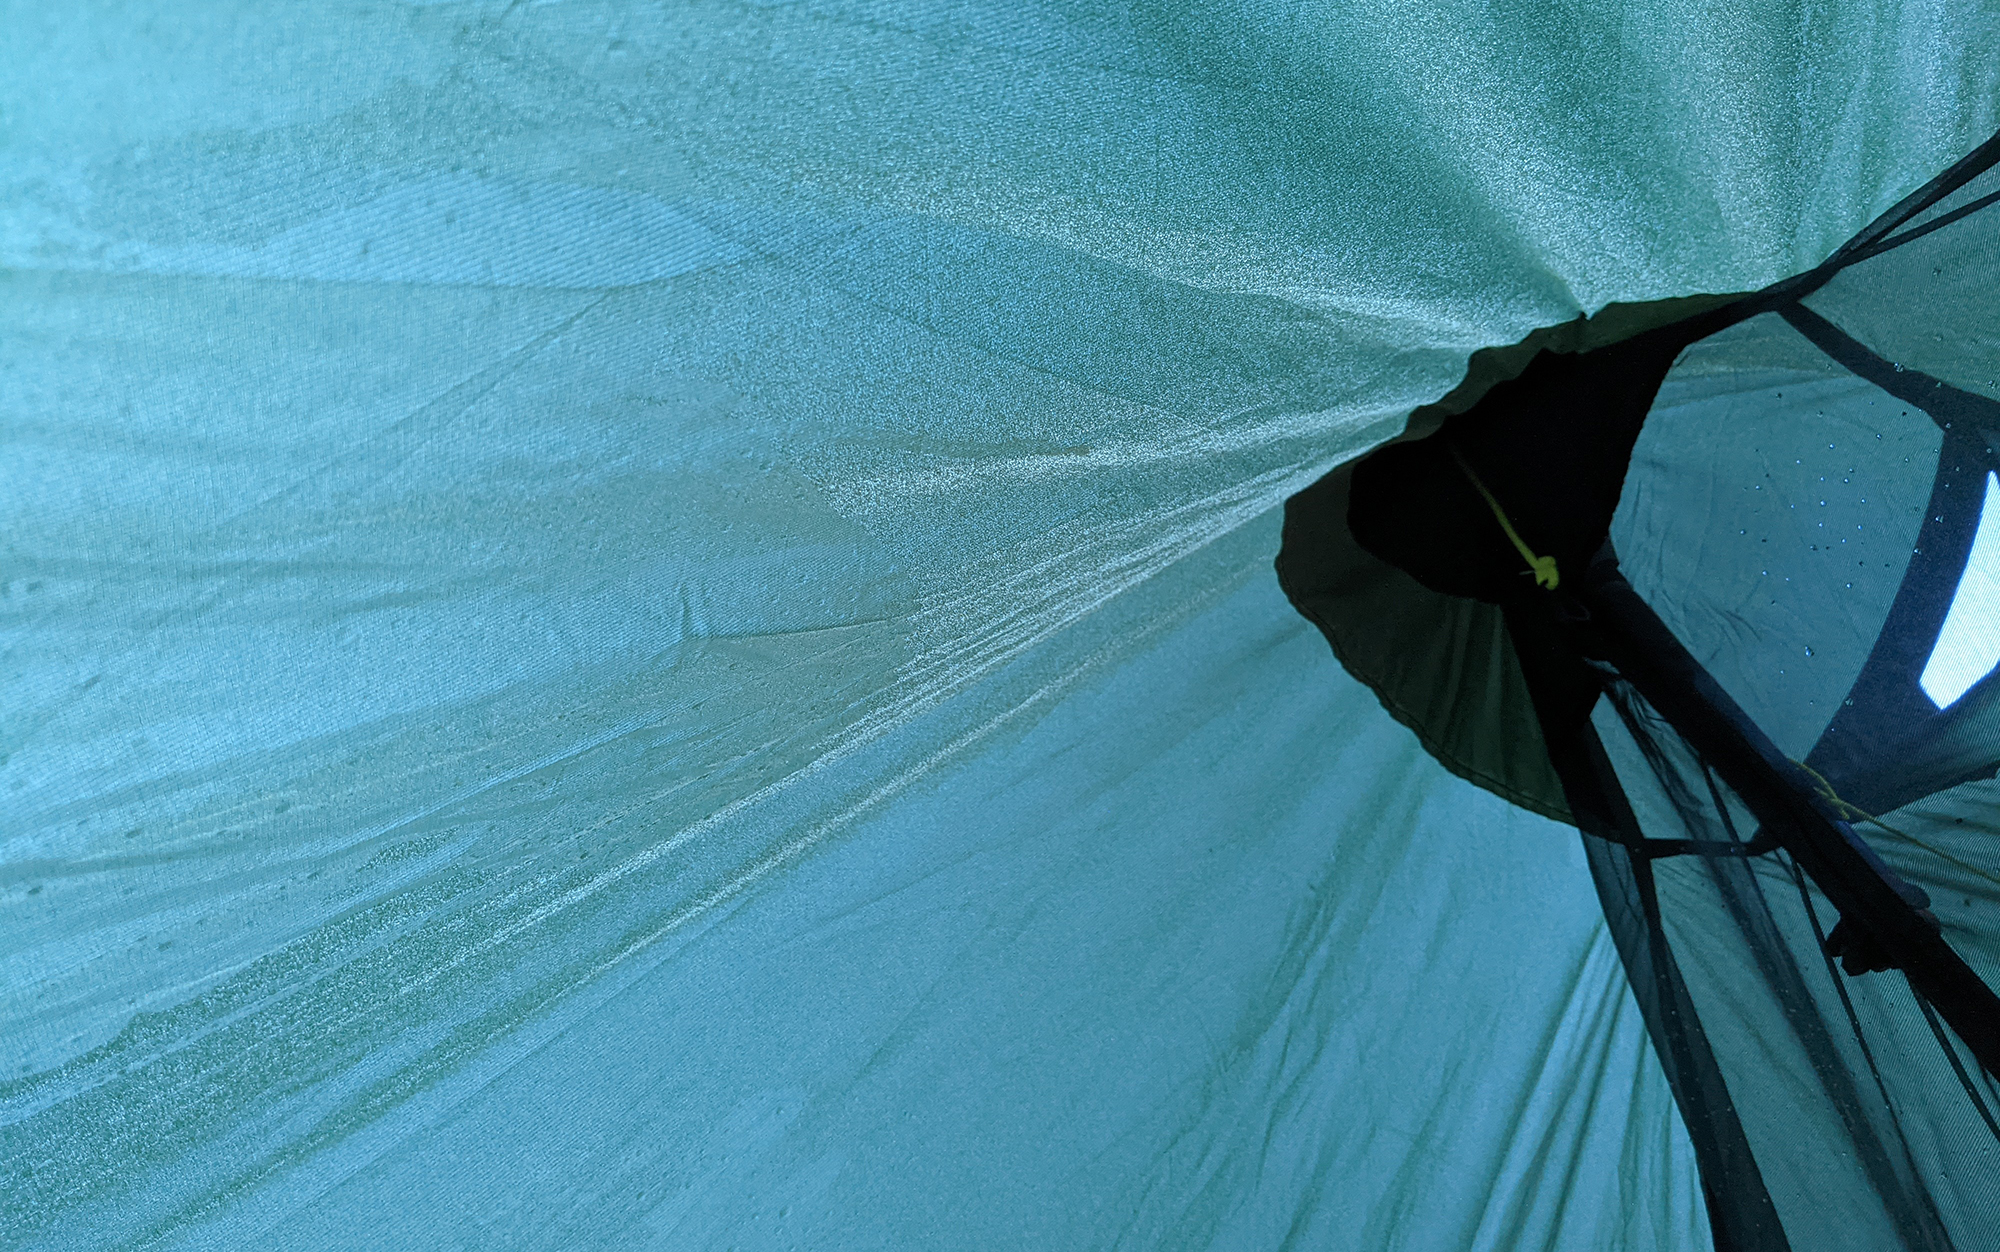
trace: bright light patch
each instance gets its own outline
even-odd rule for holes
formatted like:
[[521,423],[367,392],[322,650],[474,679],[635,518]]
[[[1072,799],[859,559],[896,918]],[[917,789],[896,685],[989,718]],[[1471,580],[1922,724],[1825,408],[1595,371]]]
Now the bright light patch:
[[1989,472],[1980,521],[1967,564],[1930,657],[1920,677],[1920,686],[1940,709],[1951,704],[2000,663],[2000,506],[1996,506],[1996,496],[2000,494],[2000,478]]

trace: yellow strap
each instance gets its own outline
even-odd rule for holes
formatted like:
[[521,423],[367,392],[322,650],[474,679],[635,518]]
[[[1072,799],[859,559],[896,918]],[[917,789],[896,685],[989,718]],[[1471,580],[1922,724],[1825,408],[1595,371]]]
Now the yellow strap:
[[1813,780],[1821,797],[1827,800],[1846,820],[1870,823],[1916,846],[1965,871],[2000,886],[2000,877],[1979,867],[1966,862],[1903,831],[1847,802],[1841,798],[1825,778],[1803,762],[1793,761],[1795,765]]
[[1448,448],[1469,480],[1485,500],[1506,536],[1528,564],[1538,585],[1549,590],[1555,590],[1560,582],[1555,556],[1537,556],[1515,530],[1501,505],[1480,479],[1469,463],[1456,447],[1448,444]]

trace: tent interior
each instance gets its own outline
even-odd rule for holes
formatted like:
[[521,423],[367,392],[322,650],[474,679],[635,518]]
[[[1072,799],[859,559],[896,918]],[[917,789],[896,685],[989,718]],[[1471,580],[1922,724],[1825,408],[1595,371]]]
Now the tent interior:
[[[1845,911],[1654,686],[1601,666],[1586,720],[1648,846],[1602,837],[1573,808],[1497,606],[1423,586],[1346,533],[1349,484],[1549,368],[1700,323],[1639,396],[1602,521],[1630,589],[1817,794],[1809,802],[1976,982],[2000,984],[2000,309],[1996,304],[2000,22],[1979,6],[1545,7],[914,3],[445,3],[324,8],[100,2],[11,15],[0,150],[0,1248],[241,1248],[1985,1248],[2000,1234],[2000,1088],[1919,968],[1843,974],[1825,946]],[[1576,475],[1524,492],[1483,460],[1493,492],[1451,536],[1528,573],[1499,522],[1563,508]],[[1290,564],[1311,519],[1348,580],[1310,605]],[[1473,460],[1432,477],[1470,500]]]
[[[1740,299],[1672,301],[1613,310],[1489,357],[1441,408],[1414,416],[1407,437],[1333,473],[1289,503],[1280,580],[1346,663],[1448,768],[1506,798],[1581,828],[1608,919],[1695,1146],[1717,1247],[1979,1246],[2000,1228],[2000,1003],[1991,991],[2000,956],[1992,819],[2000,746],[1988,701],[2000,678],[2000,504],[1988,509],[2000,420],[1991,373],[2000,321],[1976,288],[1982,258],[2000,253],[1997,137],[1873,223],[1816,269]],[[1920,943],[1897,955],[1875,949],[1896,927],[1883,908],[1914,924]],[[1813,812],[1845,868],[1807,834]],[[1855,877],[1885,893],[1872,906]]]

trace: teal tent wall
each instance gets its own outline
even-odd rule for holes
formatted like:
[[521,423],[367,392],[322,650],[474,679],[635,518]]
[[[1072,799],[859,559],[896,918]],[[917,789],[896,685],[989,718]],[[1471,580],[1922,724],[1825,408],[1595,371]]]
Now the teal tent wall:
[[313,10],[129,5],[10,11],[0,109],[0,609],[6,619],[0,813],[0,1137],[6,1246],[1068,1246],[1691,1247],[1704,1238],[1692,1171],[1570,836],[1446,777],[1346,678],[1270,585],[1276,505],[1456,383],[1469,351],[1616,301],[1752,288],[1806,266],[1996,127],[1992,18],[1950,6],[1723,14],[1705,6],[1525,12],[1395,9],[439,4]]

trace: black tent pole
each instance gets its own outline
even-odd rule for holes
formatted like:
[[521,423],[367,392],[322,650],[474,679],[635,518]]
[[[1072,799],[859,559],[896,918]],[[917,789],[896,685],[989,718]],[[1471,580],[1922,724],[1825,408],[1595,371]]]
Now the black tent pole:
[[1934,923],[1907,898],[1852,831],[1817,794],[1802,770],[1779,750],[1675,636],[1618,571],[1615,558],[1601,557],[1583,576],[1562,585],[1580,611],[1566,616],[1579,651],[1613,666],[1717,772],[1849,922],[1874,940],[1961,1038],[1988,1073],[2000,1076],[2000,999],[1945,941]]

